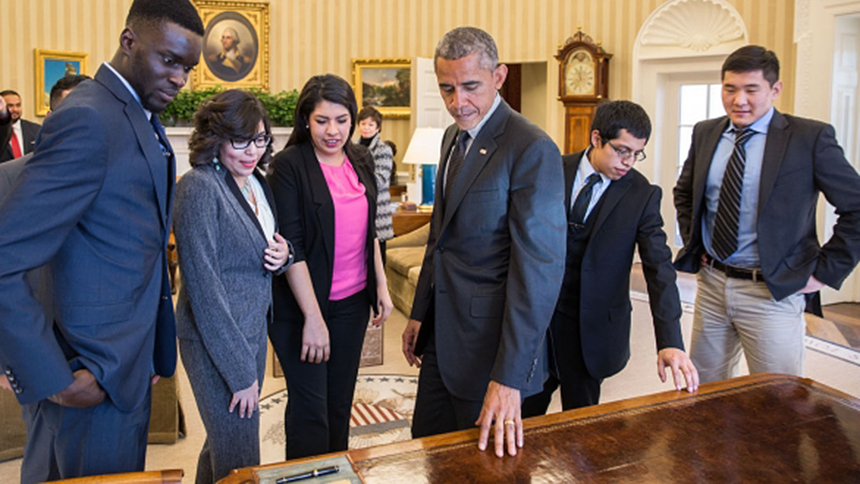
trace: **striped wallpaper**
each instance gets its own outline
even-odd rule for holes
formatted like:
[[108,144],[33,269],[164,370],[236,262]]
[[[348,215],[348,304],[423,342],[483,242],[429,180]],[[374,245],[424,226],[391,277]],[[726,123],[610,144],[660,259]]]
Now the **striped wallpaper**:
[[[498,42],[501,60],[510,62],[543,61],[548,63],[547,123],[549,134],[559,142],[563,137],[562,104],[556,101],[557,65],[553,56],[557,49],[579,26],[613,54],[610,84],[612,98],[627,98],[631,93],[632,47],[639,29],[647,18],[664,1],[652,0],[270,0],[271,37],[270,62],[272,90],[300,89],[307,78],[313,74],[331,72],[351,80],[351,58],[432,57],[435,44],[444,32],[459,25],[474,25],[487,30]],[[25,117],[33,119],[34,48],[89,52],[89,75],[113,55],[131,0],[0,0],[0,89],[17,89],[24,95]],[[786,91],[776,106],[784,111],[792,111],[795,50],[793,43],[794,0],[728,0],[739,12],[747,26],[750,42],[768,46],[780,56]],[[405,151],[409,137],[409,120],[385,120],[384,137],[394,140],[399,146],[398,160]]]

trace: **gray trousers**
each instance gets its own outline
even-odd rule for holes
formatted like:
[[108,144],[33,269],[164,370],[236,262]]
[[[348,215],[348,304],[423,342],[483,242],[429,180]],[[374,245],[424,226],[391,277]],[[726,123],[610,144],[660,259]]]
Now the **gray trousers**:
[[143,405],[130,412],[123,412],[116,408],[110,399],[106,399],[98,406],[83,409],[64,407],[45,400],[23,406],[22,414],[27,427],[27,439],[21,471],[21,482],[25,484],[103,474],[144,471],[151,403],[151,399],[148,395]]
[[805,332],[805,321],[804,317],[805,299],[802,294],[793,294],[780,301],[774,300],[765,283],[729,278],[720,270],[703,266],[697,275],[698,287],[693,322],[690,356],[699,373],[701,384],[736,377],[741,356],[745,354],[750,373],[774,372],[802,376],[805,356],[804,336]]
[[[204,444],[199,456],[195,482],[199,484],[206,483],[213,483],[227,476],[232,469],[243,467],[259,465],[260,461],[259,436],[259,411],[255,411],[250,418],[240,419],[238,405],[232,413],[227,412],[233,395],[211,359],[207,350],[201,341],[179,339],[180,354],[191,384],[196,403],[207,434]],[[256,341],[249,341],[252,348],[256,347],[257,377],[260,389],[264,384],[267,332],[262,327]]]

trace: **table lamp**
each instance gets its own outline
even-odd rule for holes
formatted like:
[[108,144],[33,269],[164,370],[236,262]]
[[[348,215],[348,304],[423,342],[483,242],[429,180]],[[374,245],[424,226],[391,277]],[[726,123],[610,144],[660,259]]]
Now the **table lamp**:
[[441,149],[441,144],[445,130],[441,128],[416,128],[414,132],[402,161],[404,163],[422,165],[421,176],[422,206],[433,206],[434,199],[437,165],[439,161]]

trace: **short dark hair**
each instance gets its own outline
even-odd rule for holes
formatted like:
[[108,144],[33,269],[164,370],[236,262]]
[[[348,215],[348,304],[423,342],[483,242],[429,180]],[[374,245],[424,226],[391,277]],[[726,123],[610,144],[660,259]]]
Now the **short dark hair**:
[[333,74],[325,74],[311,77],[304,86],[297,101],[295,116],[295,125],[286,147],[306,142],[312,142],[309,126],[310,115],[323,100],[346,107],[350,116],[350,124],[349,135],[344,147],[347,156],[353,164],[361,162],[367,163],[371,162],[362,153],[369,154],[369,151],[357,149],[355,144],[350,141],[354,133],[357,122],[357,104],[354,92],[349,83],[342,78]]
[[203,37],[205,31],[202,21],[194,5],[188,0],[134,0],[129,10],[126,20],[126,26],[134,28],[145,25],[154,25],[166,21],[170,21]]
[[359,111],[356,122],[359,123],[363,120],[369,118],[376,122],[378,131],[381,131],[382,127],[383,118],[381,113],[377,109],[372,106],[366,106]]
[[14,95],[19,97],[20,98],[21,97],[19,93],[13,90],[2,90],[4,91],[0,91],[0,97],[3,97],[9,95]]
[[55,110],[58,106],[61,100],[63,92],[73,89],[83,81],[91,79],[91,77],[84,75],[68,75],[59,79],[51,88],[49,100],[51,110]]
[[745,73],[761,70],[764,78],[767,80],[771,87],[779,80],[779,60],[774,52],[758,45],[747,45],[736,50],[726,58],[722,66],[721,73],[721,80],[725,78],[726,72]]
[[597,130],[604,143],[618,138],[622,129],[626,130],[637,139],[644,139],[647,143],[651,133],[651,124],[649,116],[641,106],[629,101],[620,100],[604,102],[597,107],[591,126],[591,131]]
[[[265,133],[271,136],[271,126],[265,107],[252,93],[236,89],[221,92],[201,104],[193,117],[194,131],[189,141],[189,162],[194,167],[210,163],[218,154],[223,143],[233,140],[245,140],[253,138],[257,133],[259,122],[263,122]],[[264,171],[271,157],[271,143],[265,151],[258,164]]]

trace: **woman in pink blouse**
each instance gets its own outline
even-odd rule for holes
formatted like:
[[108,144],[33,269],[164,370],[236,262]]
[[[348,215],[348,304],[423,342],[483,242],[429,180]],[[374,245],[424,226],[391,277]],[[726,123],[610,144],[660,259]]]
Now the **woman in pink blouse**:
[[371,155],[366,149],[350,141],[355,128],[357,108],[354,92],[346,81],[333,74],[312,77],[304,87],[298,101],[295,118],[296,125],[285,149],[276,156],[269,180],[273,191],[281,232],[294,246],[295,264],[273,283],[274,322],[269,329],[269,335],[286,377],[288,392],[286,415],[287,460],[347,449],[351,406],[367,322],[373,309],[372,323],[378,326],[389,316],[392,307],[374,228],[377,195]]

